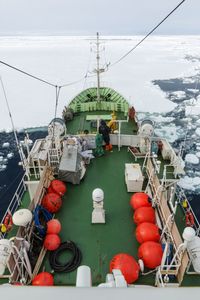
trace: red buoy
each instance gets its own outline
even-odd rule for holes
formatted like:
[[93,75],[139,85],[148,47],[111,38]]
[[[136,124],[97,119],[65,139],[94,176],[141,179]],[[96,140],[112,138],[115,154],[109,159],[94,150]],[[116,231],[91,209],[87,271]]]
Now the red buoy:
[[146,266],[148,268],[153,269],[160,265],[161,263],[163,252],[161,245],[161,244],[152,241],[148,241],[142,244],[141,244],[138,250],[138,257],[143,260],[144,266]]
[[61,240],[59,236],[56,234],[47,234],[44,240],[44,247],[48,250],[53,251],[57,249],[60,245],[61,244]]
[[145,222],[137,226],[136,231],[136,238],[139,243],[143,243],[149,241],[159,242],[160,238],[159,229],[157,225],[151,223]]
[[113,269],[120,269],[124,277],[128,284],[135,282],[137,280],[139,276],[139,272],[140,268],[134,257],[131,256],[125,253],[119,253],[113,257],[110,263],[110,271],[111,273]]
[[66,190],[66,186],[62,181],[58,180],[52,180],[50,185],[48,189],[48,192],[55,193],[56,193],[61,196],[63,196],[66,192],[67,188]]
[[156,221],[155,214],[155,210],[151,207],[139,207],[141,208],[137,208],[134,213],[133,217],[134,223],[138,225],[144,222],[154,223],[154,225]]
[[62,201],[59,195],[55,193],[49,193],[45,195],[42,201],[42,206],[48,210],[48,211],[52,213],[56,213],[60,208],[62,204]]
[[47,234],[58,234],[61,230],[61,224],[59,220],[55,219],[51,219],[51,220],[47,222]]
[[50,185],[47,190],[48,193],[54,193],[56,192],[52,189],[51,185]]
[[40,273],[33,278],[32,283],[33,286],[53,286],[54,284],[54,280],[52,274],[51,274],[47,272],[42,272]]
[[137,193],[133,194],[130,200],[130,204],[135,211],[137,208],[144,207],[151,207],[151,203],[149,201],[149,197],[146,193],[140,192],[141,193]]

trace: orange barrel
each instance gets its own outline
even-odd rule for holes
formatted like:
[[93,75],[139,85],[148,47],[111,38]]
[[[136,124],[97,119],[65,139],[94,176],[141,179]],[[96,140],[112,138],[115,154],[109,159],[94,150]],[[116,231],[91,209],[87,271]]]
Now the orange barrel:
[[57,249],[60,245],[61,244],[61,240],[59,236],[56,234],[47,234],[44,240],[44,247],[48,250],[53,251]]
[[42,206],[48,210],[48,211],[52,213],[56,213],[61,207],[62,206],[62,202],[61,198],[58,194],[54,193],[47,193],[44,197],[42,201]]
[[61,225],[60,221],[56,219],[53,219],[47,222],[47,234],[58,234],[61,230]]
[[50,185],[48,189],[48,193],[57,193],[58,195],[63,196],[66,192],[67,191],[66,186],[62,181],[58,180],[52,180]]
[[149,200],[149,196],[146,193],[140,192],[141,193],[137,193],[133,194],[130,200],[130,204],[131,206],[135,211],[137,208],[144,207],[151,207],[151,204]]
[[141,208],[137,208],[134,213],[133,217],[134,223],[136,223],[138,225],[144,222],[155,223],[156,221],[155,214],[155,210],[151,207],[139,207]]
[[136,231],[136,238],[138,242],[142,244],[143,243],[149,241],[159,242],[160,238],[160,235],[158,226],[154,224],[146,222],[144,222],[137,226]]
[[143,262],[145,267],[152,269],[153,269],[160,265],[161,263],[163,252],[161,244],[156,242],[150,241],[148,241],[141,244],[138,250],[138,256]]
[[47,272],[42,272],[40,273],[33,278],[32,283],[33,286],[53,286],[54,284],[54,279],[52,275],[53,274],[51,274]]
[[111,273],[113,269],[120,269],[124,277],[128,284],[135,282],[138,278],[139,276],[139,272],[140,268],[134,257],[131,256],[125,253],[120,253],[116,255],[115,255],[110,262],[110,271]]

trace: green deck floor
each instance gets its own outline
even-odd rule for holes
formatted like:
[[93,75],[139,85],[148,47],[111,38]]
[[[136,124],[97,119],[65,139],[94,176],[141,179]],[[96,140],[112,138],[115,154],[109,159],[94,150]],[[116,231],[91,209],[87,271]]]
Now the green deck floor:
[[[72,120],[74,121],[68,121],[66,125],[67,127],[67,132],[70,132],[70,134],[78,134],[83,133],[84,130],[88,130],[91,133],[96,133],[96,128],[91,126],[91,121],[86,121],[87,114],[88,115],[107,115],[113,113],[110,111],[95,111],[93,112],[83,112],[79,114],[76,115],[79,117],[76,117]],[[124,134],[136,134],[137,132],[137,126],[135,122],[134,121],[131,121],[127,122],[123,122],[121,126],[121,132]],[[119,112],[116,112],[117,119],[120,120],[125,120],[124,114]]]
[[[127,152],[127,148],[122,148],[120,152],[115,148],[113,152],[106,153],[106,155],[100,158],[95,158],[88,167],[85,179],[80,185],[75,185],[67,184],[67,192],[66,196],[63,200],[63,205],[61,211],[55,216],[61,221],[62,225],[61,237],[62,241],[71,240],[75,242],[80,247],[83,257],[82,264],[90,266],[92,271],[93,286],[105,281],[105,277],[109,270],[109,262],[114,255],[121,252],[127,253],[137,258],[137,254],[138,244],[134,235],[135,226],[132,219],[133,212],[129,204],[131,193],[127,193],[124,176],[125,163],[132,162],[133,159],[130,153]],[[98,187],[103,188],[105,195],[106,224],[91,224],[92,202],[92,190]],[[71,273],[55,274],[55,283],[59,285],[75,285],[76,271]],[[140,277],[139,284],[154,284],[154,277],[151,275]],[[45,269],[49,271],[48,254],[45,260]]]

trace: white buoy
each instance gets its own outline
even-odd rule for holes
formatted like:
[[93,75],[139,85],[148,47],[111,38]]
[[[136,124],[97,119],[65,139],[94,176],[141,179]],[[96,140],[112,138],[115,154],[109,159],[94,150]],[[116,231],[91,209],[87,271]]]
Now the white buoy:
[[30,223],[32,219],[32,214],[30,210],[28,209],[21,209],[17,211],[13,214],[13,215],[12,219],[14,224],[17,226],[22,226],[26,227],[28,223]]

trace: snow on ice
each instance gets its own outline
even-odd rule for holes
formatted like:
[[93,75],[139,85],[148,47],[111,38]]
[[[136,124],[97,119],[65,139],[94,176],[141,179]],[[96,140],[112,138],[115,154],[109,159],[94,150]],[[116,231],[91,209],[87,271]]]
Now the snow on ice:
[[200,177],[192,177],[186,176],[182,178],[181,178],[179,182],[178,181],[178,185],[184,189],[191,191],[195,191],[200,185]]
[[[196,36],[152,36],[134,53],[130,55],[123,61],[109,68],[109,70],[101,75],[101,80],[102,84],[112,87],[117,90],[127,98],[131,104],[135,105],[136,111],[155,112],[164,112],[171,111],[176,105],[167,99],[167,95],[157,86],[153,85],[152,80],[159,79],[165,79],[189,76],[196,74],[195,66],[198,62],[185,59],[186,56],[198,53],[200,46],[197,40]],[[50,36],[48,37],[0,37],[0,55],[4,61],[51,82],[58,85],[68,83],[83,77],[86,73],[89,61],[89,72],[95,68],[95,53],[93,53],[93,58],[90,62],[90,43],[95,37],[72,37]],[[1,72],[14,120],[17,128],[47,125],[54,115],[55,95],[55,91],[53,87],[42,84],[14,71],[2,66]],[[105,52],[106,62],[114,62],[136,44],[142,38],[140,36],[126,38],[122,37],[117,38],[107,37],[101,39],[105,46]],[[88,81],[67,87],[61,90],[58,111],[58,116],[60,116],[65,105],[84,88],[94,85],[96,78],[88,78]],[[11,127],[5,103],[1,105],[0,116],[0,129],[6,129]],[[102,54],[102,63],[105,64],[104,54]],[[0,90],[0,96],[3,100],[3,94]]]
[[186,95],[185,91],[176,91],[171,93],[172,98],[175,98],[176,100],[179,99],[183,99],[187,96]]
[[185,162],[196,165],[199,164],[199,158],[194,154],[187,154],[185,157]]

